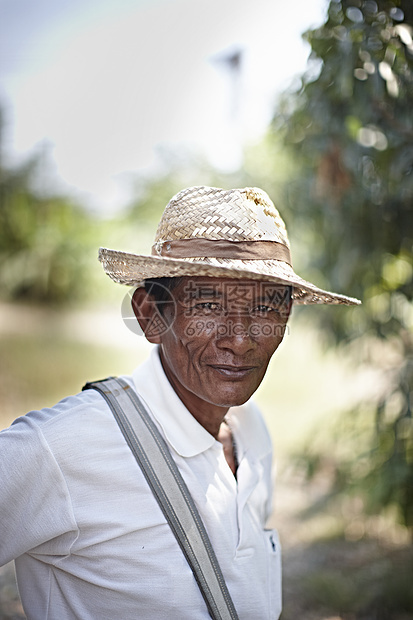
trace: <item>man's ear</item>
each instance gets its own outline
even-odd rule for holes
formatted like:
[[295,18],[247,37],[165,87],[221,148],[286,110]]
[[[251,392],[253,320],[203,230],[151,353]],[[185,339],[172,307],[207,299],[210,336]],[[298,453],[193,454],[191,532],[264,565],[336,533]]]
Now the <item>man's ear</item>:
[[161,340],[160,336],[163,330],[158,328],[166,322],[159,312],[156,302],[153,296],[149,295],[143,287],[139,287],[135,291],[132,297],[132,308],[142,330],[148,341],[154,344],[160,344]]

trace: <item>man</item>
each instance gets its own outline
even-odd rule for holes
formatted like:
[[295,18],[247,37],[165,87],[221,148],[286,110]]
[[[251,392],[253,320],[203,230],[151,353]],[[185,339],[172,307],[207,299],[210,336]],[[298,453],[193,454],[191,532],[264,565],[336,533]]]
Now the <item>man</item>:
[[[207,532],[239,618],[244,620],[278,618],[281,610],[280,555],[276,532],[264,530],[271,508],[271,443],[263,420],[250,398],[261,383],[270,360],[283,338],[292,303],[355,304],[357,300],[324,291],[294,274],[285,225],[267,194],[257,188],[226,190],[196,186],[180,192],[169,202],[159,225],[151,257],[101,249],[99,257],[107,274],[117,282],[138,287],[133,296],[133,310],[148,340],[156,346],[149,360],[124,380],[147,408],[191,494]],[[29,413],[0,434],[0,564],[15,559],[20,594],[27,617],[34,620],[94,620],[98,618],[192,620],[209,618],[208,610],[190,568],[162,512],[119,429],[106,401],[93,389],[63,400],[54,407]]]

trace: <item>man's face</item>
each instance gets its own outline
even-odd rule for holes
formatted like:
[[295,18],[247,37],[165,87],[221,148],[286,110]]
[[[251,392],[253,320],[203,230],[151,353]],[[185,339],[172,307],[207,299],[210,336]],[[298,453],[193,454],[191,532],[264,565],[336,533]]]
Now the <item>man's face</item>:
[[191,412],[208,404],[226,408],[246,402],[256,390],[264,377],[269,361],[283,339],[291,305],[288,287],[271,283],[246,280],[196,277],[184,277],[172,292],[175,303],[165,306],[164,316],[169,329],[159,337],[161,348],[161,359],[166,373],[175,390]]

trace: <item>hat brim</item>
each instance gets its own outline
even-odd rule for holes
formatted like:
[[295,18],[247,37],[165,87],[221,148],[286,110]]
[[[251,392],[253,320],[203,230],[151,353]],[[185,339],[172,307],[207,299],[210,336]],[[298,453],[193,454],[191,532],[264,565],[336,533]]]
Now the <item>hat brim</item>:
[[277,284],[293,286],[293,299],[295,304],[325,304],[358,305],[362,303],[357,299],[324,290],[303,279],[295,273],[291,266],[281,260],[245,260],[210,258],[194,258],[176,259],[164,257],[140,255],[103,248],[99,248],[99,259],[107,275],[113,280],[121,284],[132,286],[140,286],[145,279],[168,277],[180,277],[184,276],[203,277],[216,277],[253,280],[273,282]]

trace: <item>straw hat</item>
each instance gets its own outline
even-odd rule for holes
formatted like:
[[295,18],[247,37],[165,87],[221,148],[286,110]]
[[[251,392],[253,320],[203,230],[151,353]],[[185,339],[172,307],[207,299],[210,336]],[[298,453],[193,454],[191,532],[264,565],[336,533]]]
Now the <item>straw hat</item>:
[[116,282],[128,285],[140,285],[144,279],[167,277],[194,276],[232,278],[267,281],[292,286],[294,302],[300,304],[338,304],[351,305],[360,304],[359,300],[323,290],[299,277],[294,271],[291,263],[290,248],[285,225],[273,203],[265,192],[257,188],[247,188],[226,190],[212,187],[196,186],[182,190],[172,198],[166,207],[157,230],[151,256],[135,254],[100,248],[99,257],[106,273]]

